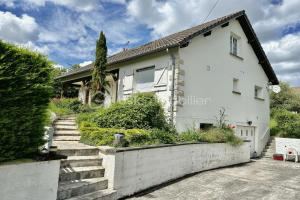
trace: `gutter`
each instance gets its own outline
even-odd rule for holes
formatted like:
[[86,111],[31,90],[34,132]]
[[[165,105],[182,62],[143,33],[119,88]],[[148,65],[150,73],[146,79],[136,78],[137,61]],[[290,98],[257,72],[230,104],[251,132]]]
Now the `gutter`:
[[172,78],[171,93],[171,108],[170,121],[173,126],[174,124],[174,104],[175,90],[174,92],[175,88],[175,59],[176,59],[173,53],[171,53],[170,56],[171,56],[172,68]]

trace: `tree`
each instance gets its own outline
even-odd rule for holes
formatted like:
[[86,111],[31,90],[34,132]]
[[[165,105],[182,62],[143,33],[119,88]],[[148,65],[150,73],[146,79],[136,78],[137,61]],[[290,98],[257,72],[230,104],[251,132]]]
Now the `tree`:
[[80,68],[80,64],[73,64],[71,67],[72,70],[79,69]]
[[270,96],[270,103],[271,109],[284,109],[290,111],[300,112],[300,97],[292,90],[288,84],[284,82],[280,82],[281,91],[278,93],[276,93],[272,92]]
[[106,79],[107,71],[106,73],[107,53],[106,39],[104,34],[102,30],[99,37],[99,38],[96,43],[96,50],[95,61],[92,76],[92,88],[95,94],[100,94],[96,96],[98,97],[101,103],[104,101],[104,94],[107,90],[108,85],[109,87],[109,83]]

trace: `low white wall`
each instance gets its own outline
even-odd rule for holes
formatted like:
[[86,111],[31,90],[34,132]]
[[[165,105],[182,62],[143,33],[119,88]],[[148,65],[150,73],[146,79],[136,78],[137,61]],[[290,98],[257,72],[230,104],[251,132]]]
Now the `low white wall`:
[[3,200],[55,200],[57,196],[58,181],[60,164],[60,160],[53,160],[55,161],[34,162],[30,163],[16,164],[6,165],[0,166],[0,199]]
[[300,153],[300,139],[286,138],[281,138],[277,137],[275,138],[276,148],[276,153],[281,154],[285,154],[287,148],[292,148],[296,149],[297,152]]
[[116,190],[118,198],[130,195],[146,189],[183,176],[189,174],[206,170],[242,163],[249,162],[250,158],[250,151],[249,144],[245,143],[237,148],[224,143],[218,143],[210,144],[204,143],[202,144],[167,145],[163,146],[146,148],[117,149],[100,147],[100,151],[103,157],[103,166],[111,166],[106,169],[106,176],[109,180],[110,184],[109,187]]

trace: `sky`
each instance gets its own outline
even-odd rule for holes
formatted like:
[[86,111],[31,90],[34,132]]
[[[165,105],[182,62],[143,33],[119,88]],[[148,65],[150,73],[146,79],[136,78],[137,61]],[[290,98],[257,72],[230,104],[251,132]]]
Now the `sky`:
[[[202,23],[217,0],[87,0],[0,0],[0,39],[37,51],[48,56],[51,61],[55,62],[57,66],[69,67],[79,63],[83,66],[94,60],[95,44],[101,30],[104,31],[107,39],[109,56],[125,48],[135,47],[167,35]],[[279,79],[287,82],[293,86],[300,86],[300,0],[219,0],[206,21],[241,10],[245,10],[261,43]]]

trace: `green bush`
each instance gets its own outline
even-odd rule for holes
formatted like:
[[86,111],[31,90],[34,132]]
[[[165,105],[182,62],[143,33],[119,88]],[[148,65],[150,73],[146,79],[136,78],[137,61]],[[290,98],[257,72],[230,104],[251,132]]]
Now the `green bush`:
[[179,133],[178,140],[180,142],[197,142],[201,141],[200,136],[200,132],[194,129],[188,129],[187,131],[183,132],[180,134]]
[[279,109],[274,112],[274,119],[276,120],[277,124],[277,131],[280,133],[278,134],[280,137],[295,138],[300,138],[300,115],[283,109]]
[[176,143],[176,140],[177,134],[173,132],[168,132],[163,130],[157,129],[152,129],[149,136],[150,138],[151,144],[172,144]]
[[235,135],[233,130],[229,128],[211,128],[211,129],[203,131],[202,131],[191,129],[179,135],[178,140],[181,142],[200,142],[217,143],[221,143],[223,142],[228,143],[234,146],[242,145],[243,141]]
[[84,122],[90,122],[95,124],[96,127],[97,125],[94,120],[97,116],[98,114],[98,112],[82,112],[84,113],[80,113],[76,116],[76,120],[77,124],[80,124]]
[[52,99],[49,105],[49,109],[55,113],[59,115],[68,115],[72,114],[88,112],[92,112],[94,110],[88,106],[90,105],[85,105],[81,103],[78,99],[79,98],[63,98],[61,99]]
[[166,120],[163,109],[161,104],[153,93],[140,93],[134,95],[128,99],[123,101],[118,102],[113,104],[109,107],[104,109],[100,109],[97,115],[91,120],[97,123],[99,127],[106,128],[117,128],[130,129],[134,128],[143,129],[149,129],[156,128],[164,130],[169,130],[171,129],[169,125]]
[[37,152],[39,147],[44,143],[43,138],[44,130],[44,126],[46,122],[47,110],[49,99],[52,94],[52,77],[53,67],[47,58],[37,53],[8,44],[0,41],[0,86],[1,84],[0,93],[0,161],[16,159],[26,157]]
[[114,136],[115,134],[120,133],[124,134],[125,138],[126,144],[130,146],[138,146],[156,144],[170,144],[175,143],[176,139],[176,135],[168,132],[156,129],[151,130],[137,129],[130,129],[124,130],[126,129],[108,128],[101,128],[97,127],[94,123],[90,122],[82,122],[80,126],[81,138],[81,142],[91,145],[97,146],[102,145],[106,145],[113,146]]
[[277,121],[273,118],[270,120],[270,126],[269,124],[270,131],[270,135],[273,136],[277,136],[279,134],[280,130],[278,127]]

